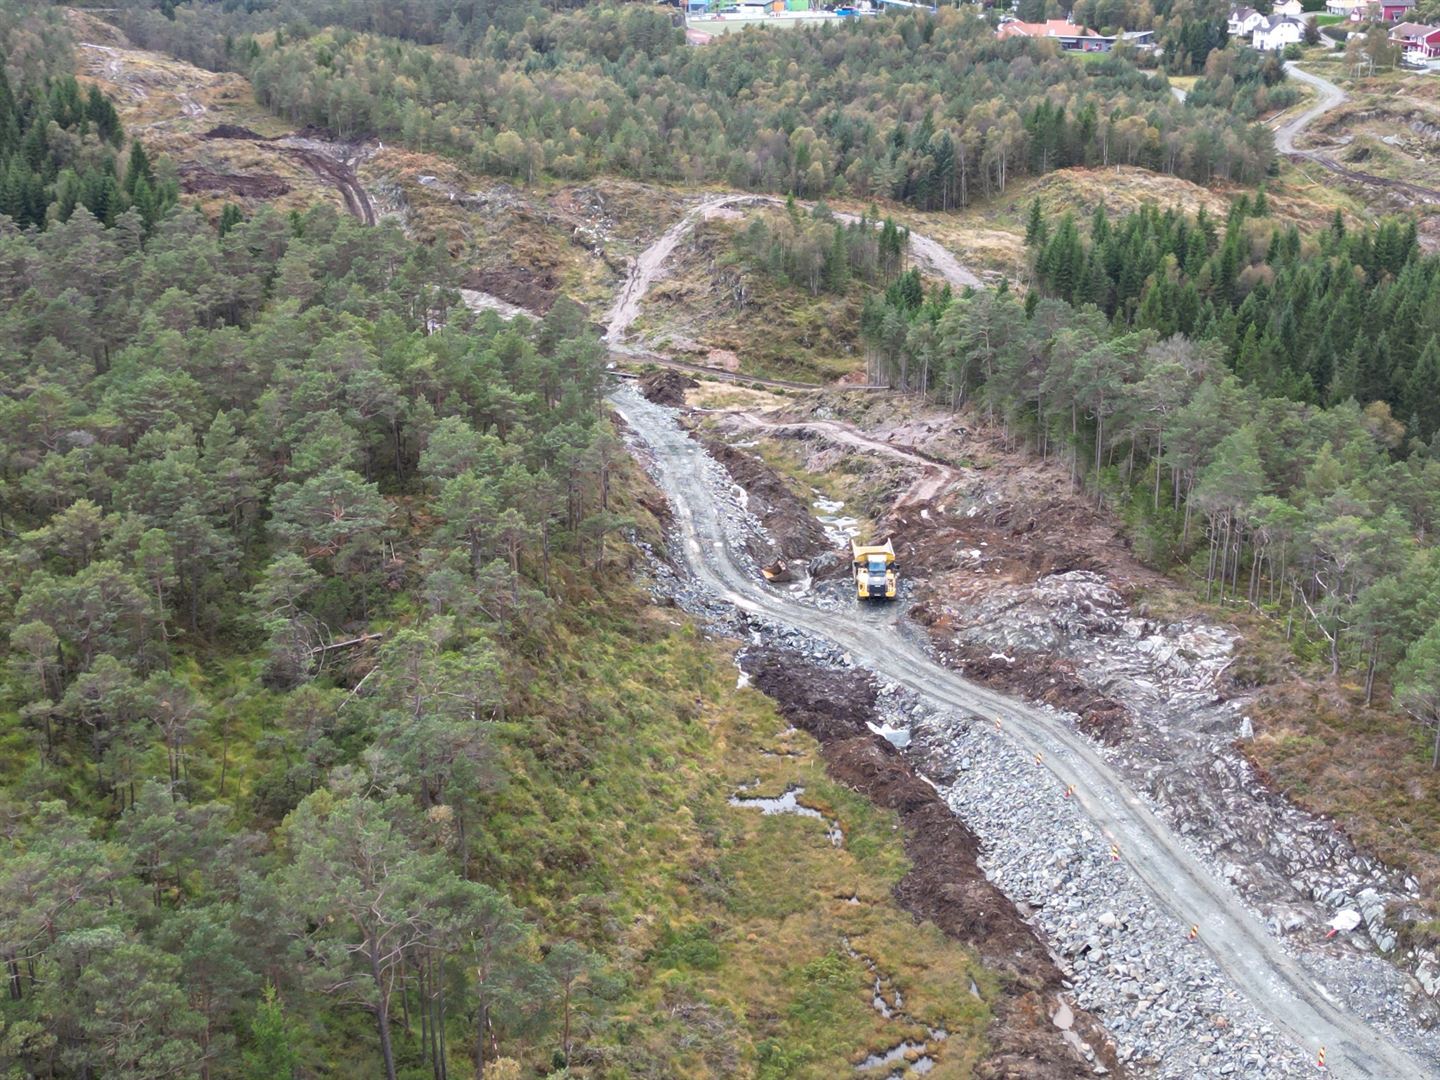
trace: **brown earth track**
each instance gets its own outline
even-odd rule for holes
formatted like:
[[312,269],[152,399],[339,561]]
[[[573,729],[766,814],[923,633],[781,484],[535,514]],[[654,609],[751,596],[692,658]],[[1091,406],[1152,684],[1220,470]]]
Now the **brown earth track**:
[[1404,193],[1424,202],[1440,204],[1440,190],[1430,188],[1407,182],[1384,177],[1348,168],[1329,156],[1313,151],[1294,151],[1287,155],[1294,159],[1310,161],[1334,173],[1356,182]]
[[315,150],[292,146],[280,146],[280,151],[298,160],[320,179],[334,186],[339,192],[349,213],[365,224],[373,226],[377,221],[377,215],[367,193],[360,184],[354,168],[348,161],[342,161]]
[[[1064,990],[1063,979],[1042,942],[1008,898],[988,881],[978,864],[980,842],[889,742],[871,732],[866,722],[879,720],[875,679],[864,671],[829,671],[781,648],[765,647],[746,650],[739,661],[757,688],[775,700],[784,719],[818,739],[830,775],[900,817],[912,869],[894,887],[895,900],[917,920],[930,920],[947,935],[974,950],[987,966],[1005,976],[1004,996],[992,1003],[995,1015],[988,1032],[989,1052],[974,1074],[984,1080],[1049,1080],[1093,1075],[1093,1068],[1063,1038],[1051,1020]],[[1111,1070],[1119,1069],[1110,1042],[1096,1019],[1072,1006],[1075,1030]]]
[[1427,187],[1347,168],[1332,157],[1316,151],[1295,149],[1294,142],[1312,123],[1344,104],[1350,98],[1341,88],[1323,77],[1303,69],[1293,62],[1287,62],[1285,68],[1290,76],[1315,88],[1319,95],[1317,102],[1275,131],[1276,151],[1295,160],[1310,161],[1336,174],[1356,182],[1406,194],[1425,202],[1440,203],[1440,191]]
[[[360,183],[350,156],[336,157],[305,146],[287,145],[281,139],[270,139],[240,125],[220,124],[203,133],[200,137],[207,140],[234,140],[269,144],[279,152],[292,157],[301,163],[319,179],[333,187],[339,192],[348,212],[363,223],[372,226],[377,223],[378,216],[368,194]],[[288,137],[334,142],[330,133],[309,128]],[[218,188],[194,188],[194,190],[231,190],[243,195],[253,193],[233,187]],[[258,197],[274,197],[263,193]]]

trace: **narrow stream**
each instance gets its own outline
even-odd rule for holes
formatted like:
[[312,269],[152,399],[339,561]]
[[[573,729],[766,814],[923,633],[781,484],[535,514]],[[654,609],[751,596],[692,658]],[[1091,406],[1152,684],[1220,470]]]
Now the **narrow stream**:
[[[927,1037],[925,1041],[905,1038],[884,1050],[871,1053],[855,1066],[857,1072],[868,1080],[899,1080],[928,1073],[936,1063],[931,1049],[950,1037],[947,1028],[926,1026]],[[873,980],[871,1006],[884,1019],[899,1023],[912,1024],[918,1023],[903,1011],[904,1001],[901,991],[881,972],[874,960],[854,949],[847,937],[842,942],[848,954],[865,965]]]
[[822,526],[827,537],[837,548],[848,548],[851,540],[860,534],[858,518],[842,514],[845,505],[843,501],[826,498],[816,492],[812,504],[816,514],[816,518]]

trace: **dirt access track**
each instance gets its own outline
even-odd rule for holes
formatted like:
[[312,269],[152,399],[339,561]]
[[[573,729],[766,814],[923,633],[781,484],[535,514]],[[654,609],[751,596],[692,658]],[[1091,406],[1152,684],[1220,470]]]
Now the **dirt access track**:
[[1294,119],[1278,128],[1275,133],[1275,145],[1278,152],[1296,159],[1311,161],[1336,174],[1356,182],[1397,192],[1423,202],[1440,204],[1440,190],[1380,176],[1348,168],[1332,157],[1317,151],[1295,149],[1294,140],[1317,119],[1345,103],[1349,97],[1339,86],[1320,76],[1302,69],[1295,62],[1286,62],[1285,69],[1290,76],[1315,88],[1319,94],[1319,101]]
[[217,197],[209,212],[218,214],[218,200],[236,199],[271,202],[288,197],[290,207],[308,205],[322,188],[335,191],[347,212],[368,225],[379,220],[373,201],[358,179],[357,168],[375,149],[368,143],[335,139],[330,133],[311,129],[286,134],[277,121],[255,105],[253,87],[239,74],[209,72],[161,53],[133,48],[121,31],[91,14],[70,8],[66,13],[77,38],[75,56],[77,73],[112,95],[128,130],[144,139],[148,147],[178,161],[182,186],[188,194]]
[[365,149],[362,144],[340,142],[328,133],[308,128],[292,135],[277,139],[269,139],[245,128],[231,125],[219,125],[202,134],[201,138],[208,140],[236,140],[268,145],[301,163],[319,179],[338,191],[348,212],[366,225],[376,225],[378,218],[372,200],[359,181],[356,169],[357,162],[364,157]]
[[[678,220],[634,260],[605,318],[604,340],[613,354],[625,359],[651,362],[710,377],[787,389],[810,388],[814,385],[784,380],[757,379],[724,370],[686,363],[632,345],[627,342],[628,331],[640,314],[641,303],[655,281],[662,276],[678,245],[700,222],[742,206],[785,206],[785,200],[772,196],[733,192],[707,197]],[[983,284],[976,275],[960,263],[950,251],[932,238],[912,232],[909,238],[911,256],[923,267],[957,290]],[[858,222],[859,216],[843,212],[833,212],[836,219],[847,224]],[[852,386],[856,391],[878,387]]]
[[1198,926],[1200,940],[1226,976],[1269,1021],[1304,1047],[1326,1046],[1331,1073],[1348,1080],[1419,1080],[1433,1074],[1392,1045],[1315,982],[1187,845],[1170,831],[1093,742],[1051,714],[978,685],[939,665],[901,624],[829,612],[765,589],[749,572],[719,500],[703,480],[704,451],[676,421],[673,411],[651,404],[627,386],[612,397],[618,414],[647,447],[657,480],[672,506],[680,555],[695,578],[714,597],[728,603],[751,619],[793,628],[844,650],[858,663],[942,709],[999,720],[1010,743],[1037,762],[1061,789],[1072,785],[1078,807],[1177,924]]

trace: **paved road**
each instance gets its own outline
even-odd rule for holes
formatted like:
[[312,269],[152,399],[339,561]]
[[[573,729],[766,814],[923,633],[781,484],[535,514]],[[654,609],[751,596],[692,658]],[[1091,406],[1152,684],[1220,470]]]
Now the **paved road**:
[[846,614],[827,613],[771,591],[750,577],[731,549],[721,516],[725,513],[702,478],[703,449],[676,424],[672,412],[642,399],[633,389],[622,389],[613,397],[618,413],[649,447],[658,466],[659,481],[672,506],[683,543],[683,555],[698,580],[717,596],[742,610],[829,639],[883,677],[913,689],[941,707],[1003,720],[1005,730],[1027,754],[1039,753],[1060,784],[1074,784],[1080,805],[1178,924],[1199,924],[1202,940],[1224,972],[1261,1012],[1309,1052],[1326,1047],[1330,1074],[1342,1080],[1421,1080],[1436,1074],[1420,1066],[1338,1002],[1291,958],[1231,891],[1179,842],[1088,739],[1048,714],[977,685],[933,662],[894,622],[874,624]]
[[1319,94],[1318,101],[1308,109],[1275,131],[1275,144],[1277,152],[1284,154],[1295,154],[1294,139],[1306,129],[1314,120],[1347,101],[1347,94],[1337,85],[1322,77],[1306,71],[1293,62],[1287,62],[1284,66],[1288,75],[1315,88]]

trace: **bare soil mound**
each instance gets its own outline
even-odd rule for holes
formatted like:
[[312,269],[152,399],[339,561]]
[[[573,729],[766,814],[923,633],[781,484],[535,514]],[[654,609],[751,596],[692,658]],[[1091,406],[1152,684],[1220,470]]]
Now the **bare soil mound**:
[[195,164],[185,164],[180,167],[179,174],[182,190],[190,194],[201,192],[222,192],[244,197],[263,199],[272,199],[288,193],[292,188],[285,180],[272,174],[243,174],[221,173]]
[[641,378],[639,384],[640,391],[648,400],[663,406],[678,408],[686,404],[686,391],[698,387],[698,382],[676,370],[668,368],[662,368]]
[[244,126],[226,123],[222,123],[203,133],[200,137],[206,140],[228,139],[233,140],[258,141],[268,141],[264,136]]
[[554,304],[559,294],[559,280],[551,270],[538,271],[522,267],[513,267],[505,269],[477,270],[466,275],[465,287],[488,293],[516,306],[541,315],[547,313]]
[[747,493],[748,508],[773,539],[777,550],[771,553],[752,551],[752,555],[764,565],[776,554],[788,561],[804,561],[833,550],[833,545],[805,500],[792,491],[786,480],[759,457],[715,439],[702,438],[706,449]]

